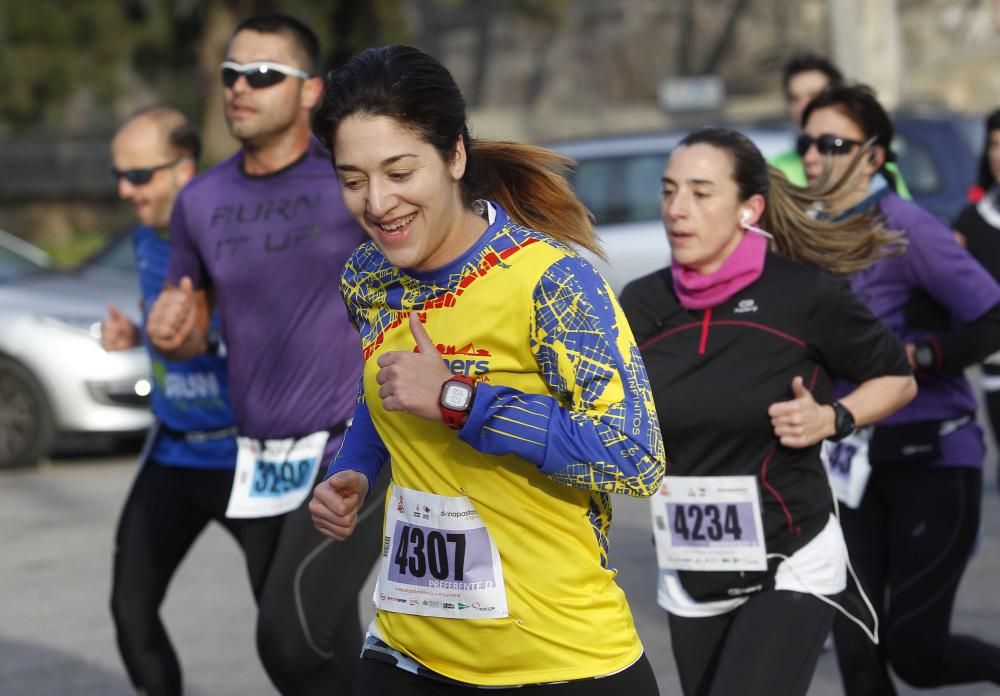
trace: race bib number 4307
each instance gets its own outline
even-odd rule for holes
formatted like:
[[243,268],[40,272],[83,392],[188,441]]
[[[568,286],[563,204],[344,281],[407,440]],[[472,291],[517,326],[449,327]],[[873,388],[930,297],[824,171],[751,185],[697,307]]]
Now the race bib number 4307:
[[387,509],[383,551],[375,597],[377,606],[382,610],[426,616],[465,619],[501,618],[508,615],[502,569],[496,545],[470,500],[463,496],[444,496],[393,486]]

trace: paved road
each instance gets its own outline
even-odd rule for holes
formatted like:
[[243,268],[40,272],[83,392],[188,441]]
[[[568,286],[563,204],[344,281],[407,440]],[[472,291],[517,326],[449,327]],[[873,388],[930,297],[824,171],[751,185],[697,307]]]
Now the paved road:
[[[38,470],[0,474],[0,598],[0,693],[4,696],[111,696],[131,693],[117,655],[108,610],[112,537],[116,518],[133,474],[132,457],[95,458],[50,462]],[[254,654],[252,600],[236,546],[216,527],[202,537],[180,569],[163,611],[185,669],[189,694],[204,696],[264,696],[274,693]],[[655,575],[646,502],[617,498],[612,556],[664,695],[680,693],[670,654],[666,616],[655,604]],[[955,619],[957,628],[1000,642],[1000,500],[991,474],[984,501],[985,514],[982,542],[961,589]],[[831,696],[841,693],[832,654],[825,653],[809,696]],[[996,687],[979,686],[949,689],[942,693],[969,696],[999,693]],[[363,596],[371,597],[370,583]]]

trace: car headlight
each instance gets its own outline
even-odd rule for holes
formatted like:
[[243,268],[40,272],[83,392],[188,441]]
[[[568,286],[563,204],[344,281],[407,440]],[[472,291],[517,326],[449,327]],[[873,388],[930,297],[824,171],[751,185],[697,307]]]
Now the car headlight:
[[68,328],[78,332],[86,334],[95,340],[100,342],[101,334],[101,321],[84,317],[72,316],[62,316],[47,314],[37,316],[42,322],[47,323],[63,328]]

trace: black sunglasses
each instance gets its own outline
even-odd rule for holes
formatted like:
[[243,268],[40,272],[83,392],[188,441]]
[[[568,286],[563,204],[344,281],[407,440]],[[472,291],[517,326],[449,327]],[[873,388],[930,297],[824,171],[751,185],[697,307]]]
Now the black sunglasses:
[[308,73],[299,69],[280,63],[268,61],[259,61],[246,64],[242,64],[231,61],[224,61],[221,65],[221,75],[224,86],[228,88],[233,87],[241,74],[245,77],[248,85],[253,89],[266,88],[277,84],[284,80],[286,76],[298,77],[305,80],[311,77]]
[[829,134],[822,134],[817,138],[813,138],[806,134],[799,134],[796,144],[796,150],[800,157],[804,156],[814,144],[821,155],[833,155],[837,156],[850,153],[854,147],[862,145],[862,141],[855,140]]
[[137,168],[121,170],[112,167],[111,171],[116,180],[124,178],[133,185],[139,186],[148,183],[153,177],[157,171],[171,167],[180,162],[184,158],[179,158],[167,163],[145,168]]

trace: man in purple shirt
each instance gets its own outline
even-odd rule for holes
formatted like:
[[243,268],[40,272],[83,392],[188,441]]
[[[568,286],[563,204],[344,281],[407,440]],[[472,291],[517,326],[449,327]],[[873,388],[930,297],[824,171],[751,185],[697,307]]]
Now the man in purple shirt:
[[[173,248],[165,287],[149,315],[148,332],[156,348],[172,358],[202,353],[222,340],[228,352],[231,396],[239,432],[237,466],[226,516],[257,519],[260,524],[280,526],[279,538],[258,601],[257,646],[268,674],[282,694],[349,694],[363,637],[356,599],[379,550],[380,515],[362,512],[364,532],[341,544],[326,540],[313,528],[306,506],[321,461],[335,453],[354,409],[361,364],[359,337],[347,317],[337,284],[343,263],[365,235],[345,209],[328,153],[310,136],[309,117],[323,90],[318,73],[319,48],[313,32],[296,20],[283,15],[267,15],[245,19],[232,35],[222,67],[226,119],[232,134],[243,144],[240,152],[196,178],[178,199],[169,225]],[[219,312],[222,336],[212,336],[204,319],[212,306]]]

